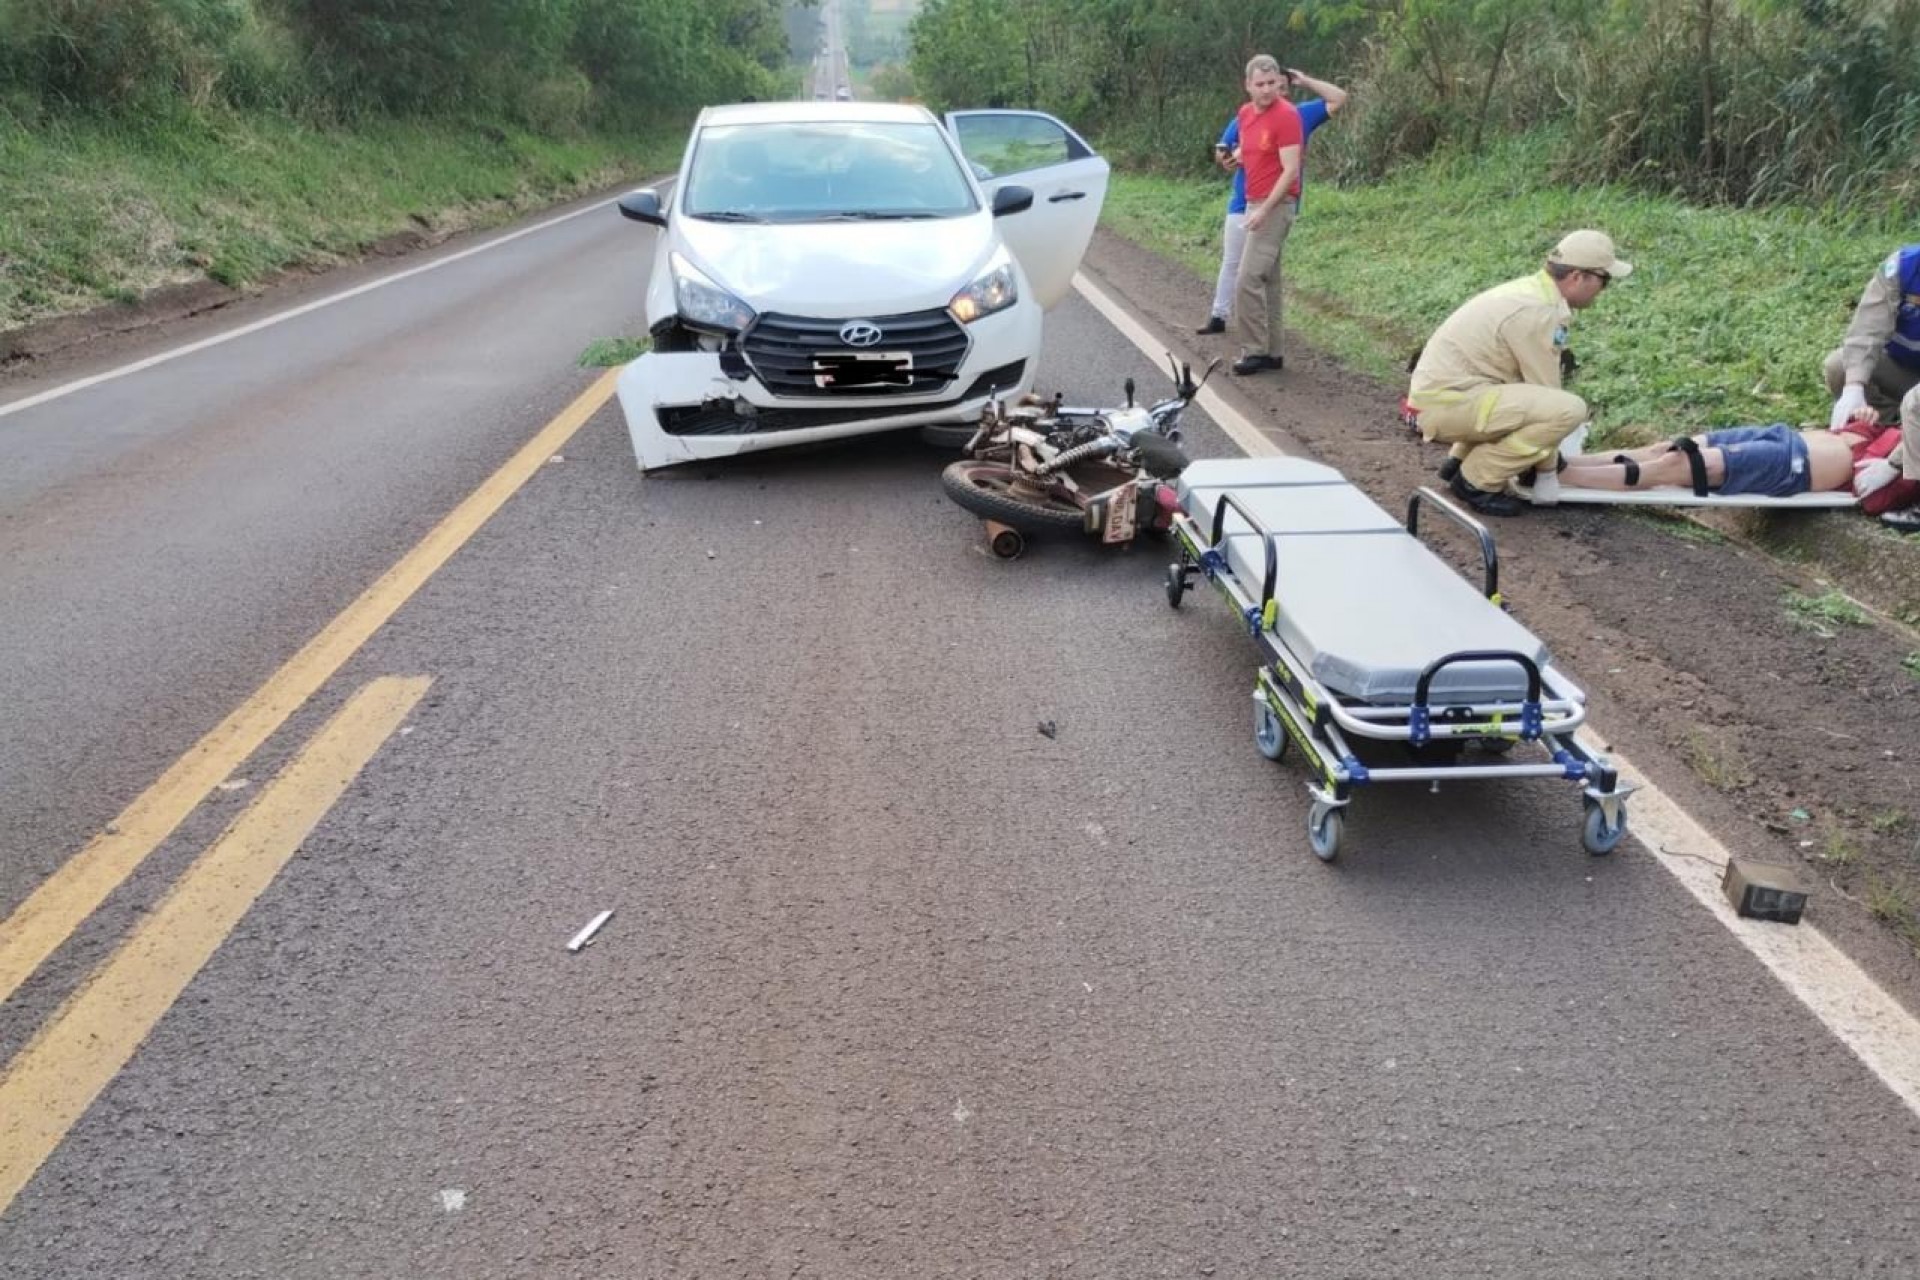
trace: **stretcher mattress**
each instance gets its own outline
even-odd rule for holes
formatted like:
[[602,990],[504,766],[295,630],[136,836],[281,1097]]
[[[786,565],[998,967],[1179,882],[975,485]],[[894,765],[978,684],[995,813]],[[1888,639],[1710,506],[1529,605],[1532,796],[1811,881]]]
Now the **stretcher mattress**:
[[[1188,465],[1176,487],[1181,508],[1209,538],[1220,495],[1229,492],[1277,537],[1276,622],[1269,634],[1324,687],[1346,699],[1378,705],[1410,704],[1420,676],[1431,663],[1451,653],[1480,650],[1518,652],[1544,668],[1550,659],[1542,642],[1491,602],[1333,468],[1299,458],[1201,460]],[[1435,677],[1428,696],[1432,706],[1521,701],[1527,691],[1524,672],[1512,662],[1469,662],[1450,665]],[[1262,538],[1231,508],[1224,527],[1225,557],[1234,576],[1249,597],[1260,597],[1266,568]]]

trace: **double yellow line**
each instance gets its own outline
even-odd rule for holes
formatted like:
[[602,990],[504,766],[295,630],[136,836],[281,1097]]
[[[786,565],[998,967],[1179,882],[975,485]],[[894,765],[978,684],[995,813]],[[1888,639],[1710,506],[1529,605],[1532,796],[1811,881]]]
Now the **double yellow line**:
[[[127,940],[95,970],[0,1076],[0,1210],[1,1214],[283,866],[299,844],[425,692],[426,677],[378,679],[359,692],[189,870]],[[0,1003],[6,1000],[179,825],[341,667],[612,396],[619,370],[604,373],[377,581],[0,923]]]

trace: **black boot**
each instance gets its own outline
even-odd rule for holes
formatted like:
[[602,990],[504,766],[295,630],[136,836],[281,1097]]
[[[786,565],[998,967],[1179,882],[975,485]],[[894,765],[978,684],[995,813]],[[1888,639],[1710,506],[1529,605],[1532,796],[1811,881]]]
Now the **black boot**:
[[1449,482],[1450,491],[1473,510],[1484,515],[1500,517],[1514,516],[1520,514],[1525,505],[1518,499],[1508,494],[1484,491],[1472,485],[1460,474],[1456,473]]

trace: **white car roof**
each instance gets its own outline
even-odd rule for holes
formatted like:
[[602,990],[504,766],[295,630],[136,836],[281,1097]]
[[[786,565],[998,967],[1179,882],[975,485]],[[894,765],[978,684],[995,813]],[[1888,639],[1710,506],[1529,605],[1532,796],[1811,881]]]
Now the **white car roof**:
[[700,113],[700,126],[809,122],[860,122],[879,123],[902,122],[922,123],[935,119],[925,107],[911,104],[815,100],[741,104],[707,107]]

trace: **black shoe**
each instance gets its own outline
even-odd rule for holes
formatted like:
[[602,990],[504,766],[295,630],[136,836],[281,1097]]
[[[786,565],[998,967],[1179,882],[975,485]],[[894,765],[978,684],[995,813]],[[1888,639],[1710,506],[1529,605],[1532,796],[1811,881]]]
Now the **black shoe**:
[[1476,488],[1457,472],[1449,482],[1450,491],[1473,510],[1486,516],[1507,517],[1519,515],[1526,505],[1511,495],[1500,493],[1492,493]]
[[1920,533],[1920,507],[1909,507],[1884,513],[1879,517],[1881,524],[1906,534]]
[[1224,333],[1226,329],[1226,320],[1218,316],[1211,316],[1204,325],[1194,331],[1199,335],[1214,335]]
[[1244,356],[1235,361],[1231,367],[1232,374],[1244,376],[1271,370],[1278,371],[1283,368],[1283,357],[1256,353]]
[[1438,476],[1442,481],[1450,482],[1460,473],[1461,463],[1459,459],[1449,456],[1443,462],[1438,470]]

